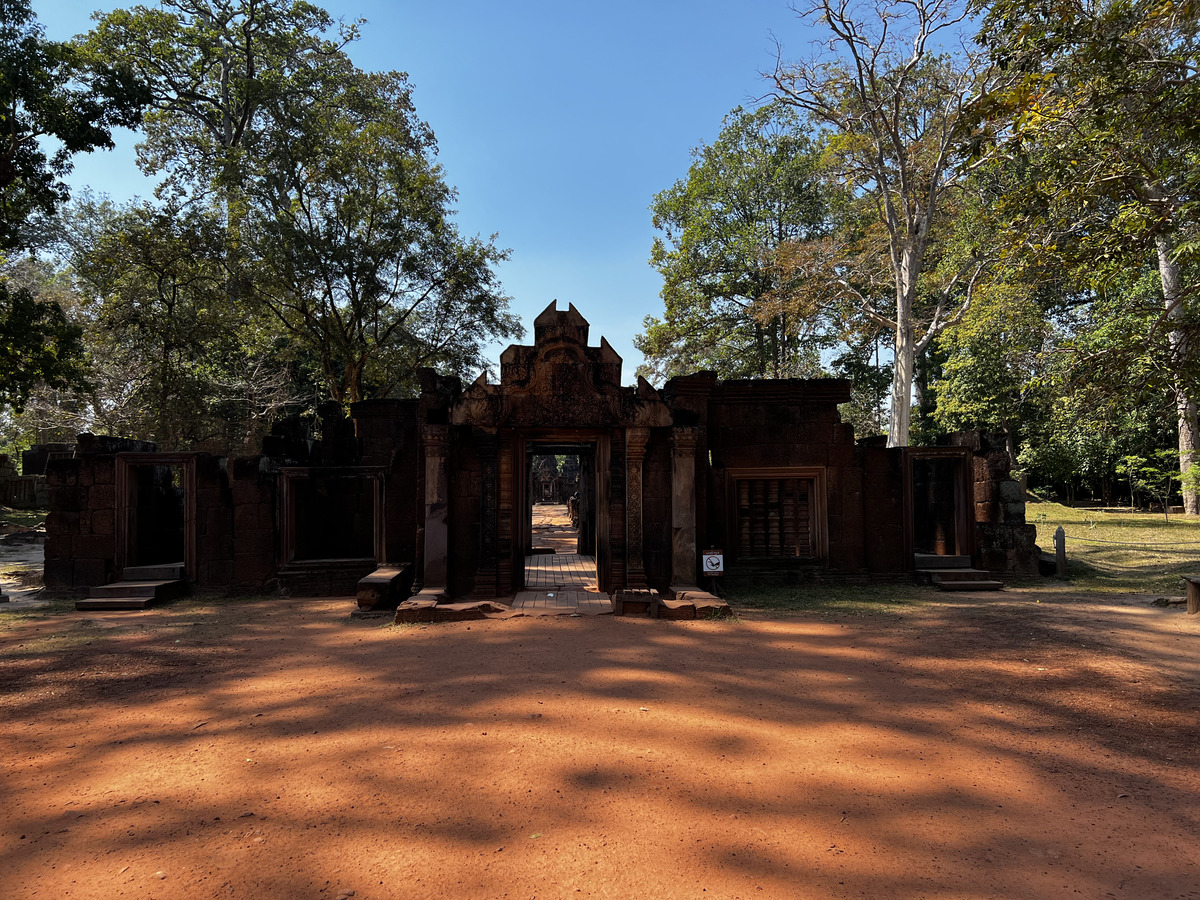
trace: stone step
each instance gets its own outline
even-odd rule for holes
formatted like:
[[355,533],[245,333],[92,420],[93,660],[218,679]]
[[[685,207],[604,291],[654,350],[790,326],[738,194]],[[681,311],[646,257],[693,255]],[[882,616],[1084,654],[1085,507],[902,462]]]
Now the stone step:
[[919,574],[926,576],[935,584],[942,582],[955,581],[970,581],[989,578],[989,572],[972,568],[956,568],[954,569],[928,569],[918,570]]
[[731,617],[733,613],[727,602],[711,593],[698,590],[676,590],[673,596],[666,597],[655,594],[651,614],[653,618],[668,619],[702,619]]
[[104,585],[93,586],[89,592],[89,598],[114,597],[149,597],[161,600],[172,599],[182,594],[184,582],[180,580],[139,580],[137,581],[119,581]]
[[938,568],[971,568],[971,560],[969,556],[959,555],[941,555],[914,553],[915,568],[919,570]]
[[179,563],[126,567],[122,570],[122,581],[161,581],[182,579],[184,575],[184,563]]
[[941,582],[937,585],[939,590],[944,591],[989,591],[1002,590],[1004,586],[1002,582],[994,580],[951,580]]
[[147,609],[157,601],[152,597],[112,597],[92,598],[78,599],[75,603],[75,609],[80,610],[120,610]]
[[179,579],[162,580],[120,581],[91,587],[88,598],[77,599],[75,609],[144,609],[156,603],[177,598],[185,594],[187,589],[187,583]]

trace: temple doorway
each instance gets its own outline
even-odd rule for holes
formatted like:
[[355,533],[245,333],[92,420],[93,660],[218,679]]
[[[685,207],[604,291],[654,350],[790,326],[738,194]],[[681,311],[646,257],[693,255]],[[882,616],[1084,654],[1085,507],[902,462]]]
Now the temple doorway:
[[115,481],[115,562],[119,570],[143,567],[177,567],[182,575],[194,579],[196,566],[196,460],[194,454],[142,453],[121,453],[116,456]]
[[530,441],[526,443],[525,541],[524,588],[537,591],[598,591],[596,556],[596,445],[589,443],[557,443]]
[[908,541],[914,553],[922,557],[931,556],[969,558],[973,552],[968,518],[970,497],[968,458],[966,451],[956,448],[910,448],[908,452],[907,495],[906,501],[909,508],[909,530]]

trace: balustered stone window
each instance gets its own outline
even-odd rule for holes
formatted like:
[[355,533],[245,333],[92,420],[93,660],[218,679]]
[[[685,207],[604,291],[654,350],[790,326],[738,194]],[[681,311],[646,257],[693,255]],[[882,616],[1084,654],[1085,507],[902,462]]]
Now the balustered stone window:
[[743,560],[821,560],[827,553],[827,531],[824,469],[808,468],[781,468],[777,469],[733,469],[728,472],[730,488],[731,537],[735,558]]

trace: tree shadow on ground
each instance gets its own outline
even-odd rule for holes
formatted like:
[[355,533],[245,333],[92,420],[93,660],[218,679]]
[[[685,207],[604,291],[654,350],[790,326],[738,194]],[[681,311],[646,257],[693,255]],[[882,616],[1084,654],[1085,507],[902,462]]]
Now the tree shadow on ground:
[[316,895],[326,886],[357,886],[358,896],[528,896],[539,891],[655,896],[715,895],[820,896],[1052,896],[1069,889],[1098,897],[1122,883],[1131,896],[1185,896],[1200,860],[1188,836],[1197,832],[1197,685],[1171,680],[1140,659],[1098,645],[1019,605],[931,607],[914,615],[853,620],[792,617],[734,622],[672,623],[633,619],[525,619],[392,629],[346,619],[347,602],[279,600],[147,616],[112,627],[115,617],[75,617],[52,643],[1,637],[0,700],[4,759],[20,761],[3,783],[8,796],[0,884],[40,884],[55,859],[109,897],[132,875],[144,880],[167,852],[177,875],[161,896]]

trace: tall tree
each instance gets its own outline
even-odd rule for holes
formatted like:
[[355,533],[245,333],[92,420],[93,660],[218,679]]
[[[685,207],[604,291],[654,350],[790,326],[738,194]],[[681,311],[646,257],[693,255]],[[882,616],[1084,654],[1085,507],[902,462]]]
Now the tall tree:
[[240,186],[255,155],[254,141],[261,134],[267,109],[282,96],[299,89],[296,76],[339,57],[344,46],[357,37],[357,24],[337,25],[325,10],[304,0],[162,0],[154,7],[139,6],[114,10],[101,18],[85,44],[92,60],[136,68],[148,84],[151,106],[145,117],[145,139],[138,149],[140,166],[149,174],[166,173],[168,186],[177,191],[218,189],[227,197],[234,215]]
[[52,302],[40,302],[32,291],[24,287],[10,286],[6,278],[0,277],[0,409],[9,406],[19,412],[39,384],[61,389],[84,381],[82,328],[67,320],[61,306]]
[[73,43],[47,41],[26,0],[0,0],[0,252],[30,249],[33,238],[29,223],[32,216],[51,214],[69,196],[63,178],[71,171],[73,155],[112,146],[111,129],[137,125],[148,94],[129,66],[89,64]]
[[[884,0],[864,7],[845,0],[817,0],[799,11],[827,32],[821,51],[805,62],[778,62],[773,75],[777,98],[801,111],[827,135],[829,171],[846,190],[863,200],[878,226],[867,225],[853,240],[827,241],[801,256],[807,278],[855,304],[863,319],[894,332],[894,359],[888,444],[895,447],[908,444],[915,360],[942,330],[962,318],[985,262],[969,251],[955,266],[929,279],[927,252],[948,217],[946,206],[968,172],[963,149],[978,137],[981,128],[968,113],[993,74],[983,53],[965,46],[948,53],[940,41],[956,38],[968,15],[958,0]],[[891,298],[891,310],[880,309],[878,292],[885,275]]]
[[[1167,4],[1149,0],[1060,0],[1036,5],[1000,0],[989,8],[981,35],[999,64],[1017,77],[1008,90],[993,92],[987,114],[1009,124],[1000,137],[1003,149],[1027,165],[1034,177],[1005,197],[1013,246],[1044,267],[1050,259],[1098,290],[1151,259],[1158,271],[1158,317],[1138,339],[1135,355],[1124,357],[1131,366],[1165,332],[1165,360],[1173,373],[1168,389],[1175,407],[1180,469],[1186,473],[1200,462],[1200,368],[1196,330],[1200,319],[1200,106],[1200,5],[1193,0]],[[1200,515],[1200,487],[1193,477],[1184,489],[1185,512]],[[1135,306],[1142,297],[1135,291],[1128,296]]]
[[141,203],[97,215],[83,245],[73,258],[78,272],[96,294],[92,306],[100,328],[94,336],[113,354],[135,363],[129,374],[128,396],[140,414],[133,430],[170,449],[212,437],[212,422],[204,414],[207,397],[213,392],[208,373],[219,363],[219,353],[234,324],[231,313],[222,302],[224,282],[221,255],[222,228],[217,216],[194,208]]
[[827,200],[816,172],[820,150],[793,109],[775,104],[748,111],[737,108],[726,117],[718,139],[693,151],[694,160],[686,178],[656,196],[652,206],[654,226],[664,234],[654,240],[650,261],[663,275],[664,318],[647,317],[634,345],[647,357],[643,374],[661,379],[701,369],[712,369],[727,377],[783,377],[808,375],[819,368],[819,346],[810,323],[790,317],[785,309],[765,310],[760,302],[777,284],[772,254],[784,242],[806,240],[823,233]]
[[462,374],[485,367],[480,348],[491,340],[520,334],[519,322],[507,312],[508,299],[499,289],[494,266],[507,256],[493,241],[460,236],[452,221],[454,194],[434,160],[436,146],[432,132],[416,116],[406,78],[400,73],[364,73],[343,60],[309,72],[307,89],[293,97],[279,96],[271,108],[270,124],[262,136],[262,160],[246,187],[250,205],[248,241],[259,271],[246,279],[257,299],[273,312],[280,324],[316,354],[332,398],[345,403],[415,388],[415,367],[433,365]]

